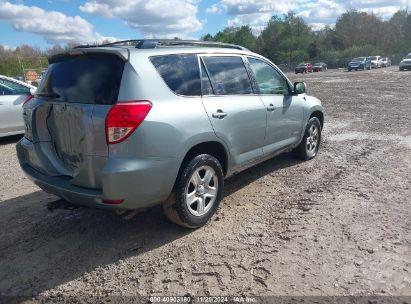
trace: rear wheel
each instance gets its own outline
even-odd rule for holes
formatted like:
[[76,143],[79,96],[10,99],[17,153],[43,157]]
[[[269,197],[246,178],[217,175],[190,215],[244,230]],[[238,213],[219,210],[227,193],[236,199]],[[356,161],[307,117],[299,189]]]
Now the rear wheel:
[[224,182],[223,170],[221,165],[215,157],[207,154],[203,154],[196,157],[187,163],[183,169],[176,182],[175,188],[172,195],[163,205],[164,212],[171,221],[181,226],[192,228],[197,228],[206,224],[216,211],[222,197]]
[[301,142],[295,151],[299,157],[305,160],[309,160],[313,158],[317,155],[319,148],[321,140],[321,125],[319,119],[316,117],[312,117],[308,122],[303,138]]

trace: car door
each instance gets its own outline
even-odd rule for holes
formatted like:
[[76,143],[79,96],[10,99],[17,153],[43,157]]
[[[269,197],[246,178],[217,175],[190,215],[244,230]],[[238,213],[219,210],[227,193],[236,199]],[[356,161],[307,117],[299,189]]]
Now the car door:
[[300,97],[292,95],[288,81],[273,65],[261,59],[253,57],[247,57],[248,62],[259,91],[260,97],[264,104],[267,111],[267,127],[263,151],[264,155],[271,154],[280,151],[296,144],[300,141],[303,125],[303,101]]
[[200,55],[200,62],[202,73],[203,103],[216,135],[226,143],[230,148],[230,155],[233,162],[233,169],[244,166],[248,163],[252,162],[262,156],[262,149],[264,142],[266,127],[266,110],[262,101],[254,91],[249,75],[244,63],[242,55],[227,55]]
[[30,93],[30,89],[21,85],[4,79],[0,79],[0,133],[4,134],[7,133],[13,133],[24,132],[24,124],[22,114],[22,105]]

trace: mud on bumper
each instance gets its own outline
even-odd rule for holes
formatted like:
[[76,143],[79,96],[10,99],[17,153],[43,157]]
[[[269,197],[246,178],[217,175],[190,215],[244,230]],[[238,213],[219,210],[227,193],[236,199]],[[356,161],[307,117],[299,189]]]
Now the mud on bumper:
[[[16,146],[17,154],[22,169],[29,179],[46,192],[53,194],[73,204],[95,208],[108,209],[112,210],[117,209],[136,209],[150,207],[162,202],[168,197],[172,190],[178,171],[178,161],[174,159],[115,159],[108,161],[101,173],[102,185],[102,189],[92,189],[78,186],[71,183],[69,177],[63,176],[52,176],[45,174],[33,166],[30,162],[29,151],[30,147],[21,143],[25,140],[23,138]],[[102,199],[115,200],[120,199],[125,200],[120,204],[105,204]]]

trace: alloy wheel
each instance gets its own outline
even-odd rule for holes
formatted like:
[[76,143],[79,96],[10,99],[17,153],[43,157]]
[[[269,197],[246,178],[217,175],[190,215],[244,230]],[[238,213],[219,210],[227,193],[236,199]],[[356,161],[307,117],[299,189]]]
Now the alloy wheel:
[[190,179],[186,188],[186,204],[189,211],[192,215],[197,216],[202,216],[210,210],[214,203],[217,197],[218,189],[218,177],[215,171],[212,167],[205,165],[195,170]]
[[317,126],[313,124],[310,128],[309,131],[309,135],[307,138],[306,145],[306,149],[308,156],[312,157],[315,156],[319,142],[320,137],[319,134],[319,130]]

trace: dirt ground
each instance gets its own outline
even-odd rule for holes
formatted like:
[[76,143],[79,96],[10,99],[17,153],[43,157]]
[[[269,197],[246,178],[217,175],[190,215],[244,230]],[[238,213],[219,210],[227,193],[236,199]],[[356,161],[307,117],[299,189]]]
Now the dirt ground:
[[87,209],[47,211],[46,204],[56,198],[41,191],[25,178],[18,165],[14,146],[18,139],[11,138],[0,141],[0,295],[39,295],[51,298],[64,296],[107,295],[294,295],[332,296],[341,295],[411,295],[411,72],[399,72],[398,67],[360,72],[331,71],[297,76],[290,73],[291,80],[306,80],[311,95],[320,97],[326,110],[326,121],[319,155],[310,162],[297,161],[291,154],[285,154],[250,169],[226,181],[225,195],[217,215],[203,228],[193,231],[180,228],[170,223],[159,208],[150,209],[127,221],[112,213]]

